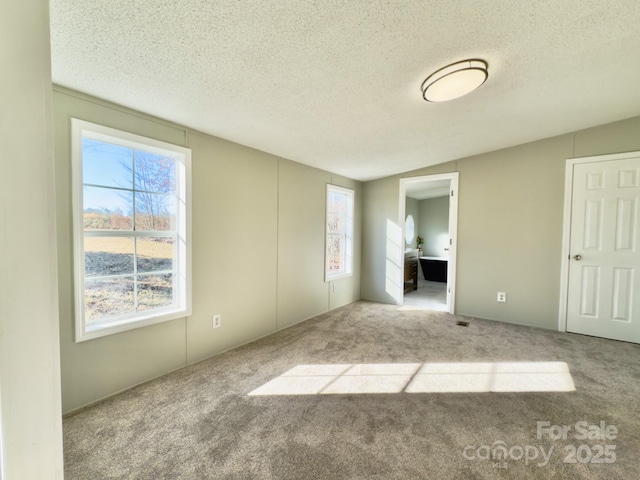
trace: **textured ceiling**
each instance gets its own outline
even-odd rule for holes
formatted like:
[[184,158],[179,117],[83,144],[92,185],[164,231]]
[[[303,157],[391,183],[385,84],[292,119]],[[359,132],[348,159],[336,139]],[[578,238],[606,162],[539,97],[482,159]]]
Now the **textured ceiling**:
[[[205,132],[309,165],[360,180],[368,180],[638,115],[640,115],[640,2],[636,0],[495,0],[423,1],[266,0],[262,1],[182,0],[50,0],[53,82]],[[443,104],[426,103],[421,96],[420,85],[431,72],[454,61],[477,57],[489,62],[489,81],[469,96]]]
[[406,184],[405,189],[406,197],[412,198],[417,200],[421,200],[449,195],[450,187],[450,180],[429,180],[427,181],[423,181]]

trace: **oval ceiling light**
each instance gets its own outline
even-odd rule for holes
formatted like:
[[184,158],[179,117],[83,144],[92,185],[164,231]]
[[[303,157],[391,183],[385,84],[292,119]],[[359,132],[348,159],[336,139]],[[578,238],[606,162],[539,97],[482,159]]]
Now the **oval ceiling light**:
[[423,98],[430,102],[442,102],[452,100],[463,96],[473,91],[482,85],[488,77],[488,65],[485,61],[477,59],[473,59],[454,63],[436,71],[425,80],[422,85]]

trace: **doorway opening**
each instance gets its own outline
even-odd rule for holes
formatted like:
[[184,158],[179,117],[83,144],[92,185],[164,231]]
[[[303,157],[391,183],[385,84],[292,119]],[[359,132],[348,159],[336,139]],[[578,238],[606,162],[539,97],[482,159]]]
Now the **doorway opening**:
[[404,292],[400,303],[404,309],[435,310],[453,314],[455,309],[455,293],[458,197],[458,172],[453,173],[406,178],[400,179],[400,189],[399,216],[404,238]]

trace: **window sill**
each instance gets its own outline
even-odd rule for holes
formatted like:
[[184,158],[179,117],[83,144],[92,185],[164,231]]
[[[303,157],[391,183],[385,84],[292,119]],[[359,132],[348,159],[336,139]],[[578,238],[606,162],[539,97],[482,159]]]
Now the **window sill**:
[[105,324],[89,325],[85,327],[83,332],[79,327],[76,332],[75,342],[77,343],[132,330],[177,319],[183,318],[192,314],[187,308],[175,308],[158,312],[146,316],[142,316],[113,321]]
[[325,282],[331,282],[333,281],[351,277],[353,276],[353,275],[352,271],[348,273],[338,274],[329,276],[328,274],[326,277]]

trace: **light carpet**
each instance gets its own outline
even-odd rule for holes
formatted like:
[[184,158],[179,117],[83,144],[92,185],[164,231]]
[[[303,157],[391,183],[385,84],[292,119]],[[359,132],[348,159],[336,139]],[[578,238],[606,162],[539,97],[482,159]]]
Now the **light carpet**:
[[[640,478],[640,346],[632,344],[475,319],[466,327],[457,326],[458,317],[438,312],[400,311],[394,306],[361,301],[322,315],[262,339],[139,386],[64,418],[65,479],[91,479],[492,479],[496,478],[619,479]],[[482,365],[517,362],[566,362],[576,391],[562,392],[495,392],[413,393],[404,388],[397,393],[248,395],[294,368],[311,374],[308,365],[357,365],[420,365],[455,364]],[[614,439],[580,439],[583,429],[601,427],[617,429]],[[568,427],[566,438],[551,438]],[[547,464],[542,455],[550,452]]]

